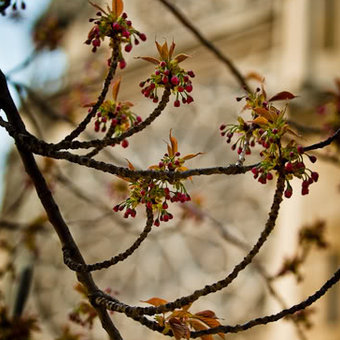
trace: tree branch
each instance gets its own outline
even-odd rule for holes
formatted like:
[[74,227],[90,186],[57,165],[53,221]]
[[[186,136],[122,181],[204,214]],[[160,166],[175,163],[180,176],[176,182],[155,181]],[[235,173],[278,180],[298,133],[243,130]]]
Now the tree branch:
[[111,267],[119,262],[123,261],[135,252],[141,244],[147,237],[152,228],[153,220],[153,214],[151,209],[146,209],[147,217],[147,222],[145,228],[139,236],[131,246],[123,252],[113,257],[109,260],[92,264],[86,264],[80,263],[74,260],[72,254],[71,250],[66,247],[63,248],[64,262],[70,269],[79,272],[90,272],[107,268]]
[[216,56],[216,58],[223,62],[229,69],[236,79],[240,85],[242,87],[248,92],[250,92],[250,88],[245,79],[230,59],[225,56],[217,47],[206,38],[203,35],[185,16],[177,7],[168,0],[159,0],[162,4],[170,10],[174,15],[186,28],[193,33],[198,40]]
[[[22,144],[20,140],[16,139],[16,145],[26,171],[31,178],[33,182],[40,200],[48,216],[50,222],[53,226],[58,235],[62,246],[66,246],[71,249],[77,261],[81,263],[85,263],[81,254],[70,232],[48,187],[46,182],[39,169],[36,163],[32,153],[27,150]],[[27,133],[25,126],[20,116],[9,92],[5,76],[0,69],[0,109],[4,110],[10,124],[20,133]],[[98,315],[103,327],[113,340],[123,340],[117,328],[115,327],[106,310],[99,306],[95,306]],[[89,295],[99,290],[89,273],[78,273],[76,278],[87,288]]]

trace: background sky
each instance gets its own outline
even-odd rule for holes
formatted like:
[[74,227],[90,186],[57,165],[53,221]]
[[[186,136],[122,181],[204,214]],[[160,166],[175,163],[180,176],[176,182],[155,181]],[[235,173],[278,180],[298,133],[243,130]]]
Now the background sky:
[[[19,10],[21,15],[21,20],[16,20],[11,17],[12,10],[6,10],[6,16],[0,16],[0,67],[5,75],[14,68],[19,65],[31,55],[34,47],[33,46],[30,34],[32,26],[37,17],[44,11],[49,4],[50,0],[31,0],[26,2],[26,10]],[[11,75],[11,79],[29,86],[34,82],[57,78],[64,69],[66,63],[66,59],[62,51],[55,51],[43,53],[28,67]],[[1,203],[3,188],[3,178],[7,154],[13,142],[4,129],[0,128],[0,201]],[[20,103],[13,87],[9,89],[18,107]]]

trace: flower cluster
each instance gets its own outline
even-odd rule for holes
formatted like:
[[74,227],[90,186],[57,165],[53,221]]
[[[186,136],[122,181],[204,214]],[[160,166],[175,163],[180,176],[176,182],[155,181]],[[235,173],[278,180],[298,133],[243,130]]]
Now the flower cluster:
[[184,54],[180,54],[172,58],[175,47],[174,41],[169,48],[166,41],[162,46],[156,41],[156,45],[161,59],[157,59],[152,57],[140,57],[140,58],[156,65],[155,72],[145,81],[140,82],[141,91],[144,96],[153,100],[153,102],[157,103],[159,99],[158,92],[158,88],[163,88],[167,87],[171,89],[172,93],[176,95],[176,98],[174,102],[174,107],[178,107],[182,104],[189,104],[194,101],[193,97],[190,94],[193,89],[191,78],[195,77],[194,71],[186,71],[179,67],[179,63],[188,58],[188,56]]
[[111,40],[111,48],[114,40],[119,42],[119,65],[122,70],[126,65],[121,49],[121,45],[124,44],[124,48],[125,52],[129,52],[133,49],[133,44],[138,45],[142,41],[146,41],[146,35],[138,31],[132,26],[132,22],[129,20],[127,14],[123,10],[123,4],[122,0],[112,0],[112,10],[108,6],[106,11],[99,6],[91,3],[94,7],[98,9],[97,16],[98,17],[89,19],[94,25],[88,34],[88,38],[85,43],[92,46],[92,51],[96,52],[97,48],[100,47],[102,41],[108,36]]
[[[237,98],[238,101],[245,99],[246,101],[245,109],[251,110],[252,120],[248,121],[244,121],[240,116],[237,124],[220,125],[221,135],[226,137],[227,143],[230,143],[235,134],[239,137],[231,146],[232,150],[237,150],[237,154],[251,155],[251,148],[257,144],[261,146],[260,156],[262,157],[261,163],[252,169],[253,176],[261,183],[264,184],[273,179],[273,174],[283,167],[285,174],[286,184],[285,197],[290,198],[293,191],[289,181],[296,177],[302,180],[302,195],[308,194],[310,184],[317,181],[319,176],[317,172],[313,172],[305,166],[303,155],[307,156],[312,163],[316,162],[316,157],[305,154],[303,147],[298,145],[295,141],[288,137],[288,134],[298,136],[289,126],[284,116],[285,115],[286,107],[280,110],[273,105],[274,101],[294,99],[295,95],[285,91],[277,94],[268,100],[265,91],[262,86],[262,89],[258,88],[254,93],[248,93],[247,96]],[[286,145],[283,145],[283,135],[290,140]]]
[[[137,212],[135,208],[140,204],[144,204],[149,209],[156,213],[154,220],[154,225],[159,226],[161,222],[167,222],[173,218],[173,216],[168,210],[169,203],[178,202],[183,203],[191,200],[190,196],[187,192],[186,189],[181,180],[173,180],[173,181],[144,178],[136,180],[125,179],[130,182],[130,194],[128,198],[118,205],[114,206],[113,210],[116,212],[125,210],[124,217],[127,218],[130,216],[134,218]],[[201,153],[191,154],[181,157],[181,155],[178,151],[178,144],[176,139],[172,136],[170,130],[170,139],[171,145],[168,144],[168,153],[165,154],[158,165],[153,165],[149,167],[150,170],[161,171],[184,171],[188,169],[183,166],[186,160],[193,158]],[[129,167],[131,170],[135,170],[134,166],[129,161]]]
[[[197,331],[201,331],[220,326],[220,323],[214,311],[210,310],[205,310],[195,313],[190,312],[191,304],[189,304],[179,309],[177,309],[171,312],[160,314],[154,316],[156,322],[162,327],[164,327],[163,334],[168,334],[171,330],[176,340],[185,339],[190,339],[190,330]],[[166,304],[169,301],[156,297],[150,299],[142,302],[150,304],[156,307]],[[212,339],[212,335],[203,335],[199,338],[206,340]],[[224,333],[217,333],[222,340],[226,339]]]
[[[94,125],[94,129],[97,133],[98,131],[105,132],[107,129],[107,124],[109,124],[113,135],[118,136],[133,126],[138,124],[142,122],[142,118],[131,111],[131,107],[134,105],[130,102],[119,102],[117,98],[121,80],[120,78],[114,82],[113,87],[112,94],[113,100],[106,100],[99,108],[96,114],[96,119]],[[123,140],[122,145],[125,149],[128,145],[128,140]],[[92,103],[85,106],[93,107],[94,103]]]

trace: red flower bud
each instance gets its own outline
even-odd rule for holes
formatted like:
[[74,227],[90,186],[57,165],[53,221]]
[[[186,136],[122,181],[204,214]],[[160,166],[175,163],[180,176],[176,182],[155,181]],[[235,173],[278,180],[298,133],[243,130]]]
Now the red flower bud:
[[130,52],[132,50],[132,46],[133,45],[129,44],[125,46],[125,50],[126,52]]
[[179,100],[175,100],[174,105],[175,107],[179,107],[180,105],[180,101]]
[[179,78],[176,76],[172,76],[171,81],[172,84],[175,85],[175,86],[179,84]]
[[125,138],[122,142],[122,144],[121,144],[123,148],[127,148],[129,144],[129,143]]
[[120,69],[124,69],[126,67],[126,63],[124,59],[122,59],[119,63],[119,65]]
[[287,188],[284,193],[284,194],[286,198],[290,198],[292,195],[292,189],[291,188]]
[[146,35],[144,33],[140,33],[139,36],[142,41],[146,41],[147,39]]
[[310,161],[313,163],[314,163],[318,160],[317,159],[314,155],[310,156],[309,157]]
[[317,172],[313,172],[312,171],[311,176],[314,182],[317,182],[319,177],[319,174]]

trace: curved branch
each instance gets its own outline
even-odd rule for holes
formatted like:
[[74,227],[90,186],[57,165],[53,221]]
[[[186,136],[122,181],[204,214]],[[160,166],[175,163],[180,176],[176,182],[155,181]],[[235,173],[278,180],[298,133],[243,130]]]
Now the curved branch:
[[97,161],[88,157],[76,155],[66,151],[55,151],[50,148],[49,144],[38,139],[26,131],[23,133],[18,133],[12,125],[6,122],[0,117],[0,125],[4,127],[12,137],[18,140],[30,151],[36,154],[57,159],[61,159],[97,170],[132,179],[145,178],[149,177],[155,179],[172,181],[187,178],[193,176],[220,174],[229,175],[244,174],[259,164],[255,164],[247,166],[242,166],[235,164],[231,164],[224,167],[221,166],[217,167],[193,169],[181,172],[174,171],[132,170],[124,167],[120,167],[103,162]]
[[72,251],[66,247],[63,248],[64,263],[72,270],[78,272],[90,272],[103,269],[108,268],[114,265],[119,262],[123,261],[135,252],[135,251],[147,237],[152,228],[153,220],[153,214],[151,209],[146,209],[147,217],[147,222],[145,228],[139,236],[131,246],[123,252],[113,257],[109,260],[92,264],[88,264],[80,263],[72,259]]
[[274,229],[280,206],[284,189],[285,181],[285,175],[281,172],[278,179],[275,193],[267,222],[259,238],[251,250],[238,265],[236,265],[230,274],[225,278],[213,284],[205,286],[204,288],[197,290],[192,294],[178,299],[176,300],[157,307],[134,307],[121,303],[107,295],[103,294],[94,299],[95,303],[105,306],[107,309],[123,313],[130,317],[141,315],[152,315],[172,311],[177,308],[179,308],[192,303],[201,297],[218,291],[227,287],[238,275],[253,259],[266,241],[270,233]]
[[[32,180],[39,198],[46,212],[50,222],[54,228],[61,242],[62,246],[67,246],[73,250],[76,259],[80,262],[85,263],[83,258],[77,246],[69,229],[62,216],[58,206],[53,197],[42,174],[39,169],[32,153],[27,150],[19,139],[16,139],[16,145],[26,171]],[[17,133],[27,134],[25,126],[19,114],[8,89],[6,79],[0,69],[0,109],[4,110],[11,126],[19,132]],[[117,340],[123,340],[118,330],[114,325],[107,312],[102,306],[94,306],[101,322],[103,327],[112,339]],[[78,273],[77,278],[86,288],[90,294],[99,291],[92,277],[89,273]]]
[[330,145],[336,138],[340,136],[340,127],[335,133],[325,140],[315,144],[303,148],[303,151],[309,151],[318,149],[323,148],[326,146]]
[[101,105],[104,101],[109,88],[111,82],[115,74],[116,69],[119,56],[119,42],[114,39],[112,54],[111,58],[111,62],[108,73],[105,80],[103,88],[99,97],[98,98],[96,103],[82,122],[78,125],[76,129],[75,129],[60,142],[56,145],[59,145],[66,141],[71,141],[80,135],[86,128],[88,124],[94,116]]
[[260,318],[257,318],[250,321],[241,325],[229,326],[221,326],[202,331],[192,332],[191,337],[195,338],[204,335],[211,334],[215,334],[220,332],[227,333],[235,333],[249,329],[258,325],[262,325],[273,322],[277,321],[289,315],[291,315],[301,310],[305,309],[319,299],[335,284],[340,280],[340,269],[338,269],[330,279],[317,291],[312,295],[311,295],[305,300],[287,309],[285,309],[275,314],[274,314]]

